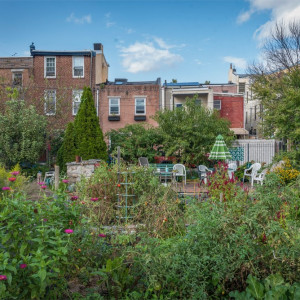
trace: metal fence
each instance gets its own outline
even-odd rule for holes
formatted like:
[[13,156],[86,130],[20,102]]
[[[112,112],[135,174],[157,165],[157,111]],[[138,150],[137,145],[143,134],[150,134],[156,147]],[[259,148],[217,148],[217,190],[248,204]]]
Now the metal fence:
[[253,161],[257,162],[262,163],[264,162],[268,164],[272,162],[273,157],[278,153],[282,151],[286,151],[286,146],[283,142],[274,140],[253,140],[236,140],[230,149],[232,156],[232,161],[237,161],[242,164]]

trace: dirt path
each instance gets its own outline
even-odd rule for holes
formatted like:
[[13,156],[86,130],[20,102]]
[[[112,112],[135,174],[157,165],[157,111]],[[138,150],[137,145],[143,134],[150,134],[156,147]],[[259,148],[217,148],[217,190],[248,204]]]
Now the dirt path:
[[39,200],[39,199],[44,197],[45,193],[47,197],[49,197],[53,195],[53,192],[47,187],[45,190],[41,189],[40,185],[35,181],[34,181],[26,184],[24,188],[25,192],[27,195],[27,199],[30,200],[35,200],[33,201]]

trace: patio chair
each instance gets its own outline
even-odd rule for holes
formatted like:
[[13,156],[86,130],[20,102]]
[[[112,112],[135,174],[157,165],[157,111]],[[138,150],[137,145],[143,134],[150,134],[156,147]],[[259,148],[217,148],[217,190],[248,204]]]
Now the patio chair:
[[175,181],[178,177],[182,177],[184,178],[185,186],[186,184],[186,170],[184,165],[180,164],[175,164],[173,167],[174,174],[172,175],[175,177]]
[[234,162],[230,163],[228,165],[228,175],[231,180],[233,176],[235,171],[237,170],[237,164]]
[[243,183],[244,181],[246,176],[250,177],[251,179],[251,186],[253,186],[253,182],[254,178],[257,174],[257,171],[261,168],[261,164],[259,163],[255,163],[251,165],[250,168],[244,170]]
[[203,182],[206,184],[207,184],[207,174],[212,172],[204,165],[199,165],[197,169],[198,169],[198,173],[200,181],[200,183]]
[[44,182],[48,185],[49,185],[54,183],[55,173],[54,171],[48,171],[50,172],[45,172]]
[[150,167],[149,166],[148,158],[146,157],[140,157],[138,160],[140,166],[146,167]]
[[261,185],[263,185],[263,182],[265,178],[266,172],[267,174],[268,169],[265,169],[261,172],[256,174],[253,179],[253,182],[256,181],[260,182]]

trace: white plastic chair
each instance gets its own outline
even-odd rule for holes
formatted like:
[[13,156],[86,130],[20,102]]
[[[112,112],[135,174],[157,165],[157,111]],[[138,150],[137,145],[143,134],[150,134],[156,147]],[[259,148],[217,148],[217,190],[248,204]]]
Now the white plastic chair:
[[54,183],[55,173],[54,171],[48,171],[50,172],[45,172],[44,182],[47,184],[47,183],[52,184]]
[[268,170],[269,169],[265,169],[261,172],[256,174],[253,179],[253,182],[256,181],[260,182],[261,185],[263,185],[263,182],[265,178],[266,174]]
[[204,165],[199,165],[198,168],[198,172],[200,180],[201,183],[203,180],[206,185],[207,183],[207,173],[211,173],[211,171]]
[[246,176],[247,176],[251,178],[251,186],[253,186],[253,182],[254,178],[257,174],[257,171],[261,168],[261,164],[259,163],[255,163],[251,165],[250,168],[244,170],[243,183]]
[[173,167],[173,172],[174,170],[173,176],[175,177],[175,181],[177,177],[184,177],[184,181],[186,186],[186,170],[184,165],[180,164],[175,164]]
[[[237,169],[237,164],[234,162],[230,163],[228,165],[228,175],[231,180],[232,178],[234,173]],[[232,170],[229,170],[230,169]]]

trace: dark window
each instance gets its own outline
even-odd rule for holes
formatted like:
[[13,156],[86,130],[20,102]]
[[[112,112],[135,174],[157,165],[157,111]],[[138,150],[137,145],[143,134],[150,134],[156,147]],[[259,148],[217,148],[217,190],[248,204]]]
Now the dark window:
[[14,73],[13,74],[13,86],[22,86],[22,72],[16,72]]
[[239,93],[245,93],[245,83],[239,83]]

